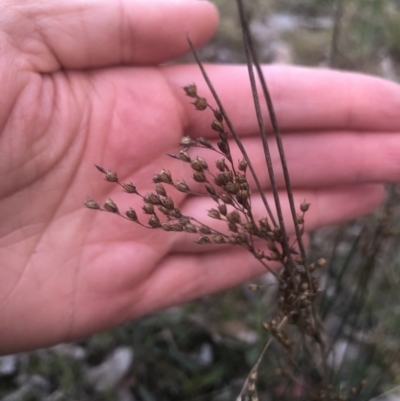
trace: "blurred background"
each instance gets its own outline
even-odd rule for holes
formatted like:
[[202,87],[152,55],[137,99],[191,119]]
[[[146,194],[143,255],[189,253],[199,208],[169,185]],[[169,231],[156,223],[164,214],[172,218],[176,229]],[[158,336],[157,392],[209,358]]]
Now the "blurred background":
[[[77,342],[17,355],[0,357],[0,398],[5,401],[63,400],[116,401],[222,401],[235,400],[250,370],[268,339],[268,334],[260,325],[274,316],[275,292],[272,279],[264,277],[255,282],[264,286],[264,290],[255,292],[245,284],[237,288],[159,313]],[[321,312],[327,327],[334,340],[336,374],[333,381],[338,390],[345,392],[356,386],[358,391],[351,399],[369,399],[400,385],[400,189],[389,185],[385,202],[374,214],[342,226],[326,228],[311,234],[310,261],[324,256],[329,261],[320,278],[325,290],[319,301]],[[251,29],[256,40],[261,60],[266,63],[279,63],[327,67],[365,72],[398,81],[400,72],[400,0],[252,0],[247,2],[251,19]],[[217,36],[199,53],[203,61],[223,63],[243,63],[244,59],[235,1],[230,0],[214,0],[221,13],[221,23]],[[267,354],[259,372],[258,388],[260,401],[302,399],[301,395],[287,394],[287,384],[281,374],[282,358],[279,347],[274,345]],[[194,61],[189,55],[180,62]],[[365,379],[367,383],[359,389],[359,383]]]

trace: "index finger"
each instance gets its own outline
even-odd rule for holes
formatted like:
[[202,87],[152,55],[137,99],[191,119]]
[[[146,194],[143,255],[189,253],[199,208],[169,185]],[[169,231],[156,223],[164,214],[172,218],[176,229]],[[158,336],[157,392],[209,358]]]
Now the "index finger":
[[[400,85],[378,78],[361,74],[323,69],[283,66],[265,66],[263,70],[272,98],[281,131],[309,131],[332,130],[378,131],[393,132],[400,131],[400,120],[398,114],[400,107]],[[206,70],[225,108],[239,134],[257,134],[258,130],[246,66],[205,65]],[[209,128],[212,118],[210,114],[195,110],[189,98],[184,98],[182,87],[193,82],[197,85],[199,95],[206,98],[210,104],[216,105],[197,65],[164,67],[164,73],[176,91],[184,109],[186,127],[194,135],[209,136],[213,135]],[[261,100],[264,123],[270,133],[271,129],[265,102]]]

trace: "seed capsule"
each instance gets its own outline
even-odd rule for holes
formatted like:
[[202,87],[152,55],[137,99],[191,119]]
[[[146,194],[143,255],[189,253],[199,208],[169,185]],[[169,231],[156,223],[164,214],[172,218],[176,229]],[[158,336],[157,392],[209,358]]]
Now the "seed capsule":
[[177,156],[178,159],[180,160],[188,163],[191,162],[191,159],[188,153],[184,151],[180,151],[180,152]]
[[174,203],[171,197],[168,196],[162,199],[161,200],[161,204],[166,208],[170,210],[174,209]]
[[225,243],[225,241],[224,237],[220,235],[215,235],[217,236],[213,236],[213,241],[218,244],[220,244]]
[[165,190],[164,186],[160,183],[155,186],[156,193],[161,196],[167,196],[166,190]]
[[144,206],[143,204],[142,208],[144,212],[144,213],[149,214],[154,214],[154,208],[152,204],[148,203],[144,203]]
[[87,208],[96,210],[101,209],[98,203],[95,201],[91,199],[88,199],[85,203],[85,207],[87,207]]
[[207,180],[205,174],[201,171],[195,171],[193,175],[193,179],[197,182],[207,182]]
[[161,182],[169,184],[172,184],[172,179],[170,171],[162,170],[159,175],[160,177]]
[[181,209],[175,208],[171,211],[170,215],[171,217],[176,218],[181,218],[182,216],[182,214],[180,210]]
[[245,159],[243,159],[239,162],[238,167],[238,169],[241,171],[245,172],[247,168],[247,163]]
[[136,222],[138,221],[138,218],[136,212],[131,208],[125,213],[128,218],[133,221]]
[[185,193],[190,192],[190,189],[187,184],[183,181],[178,181],[176,184],[175,188],[179,191]]
[[117,173],[113,171],[109,170],[106,172],[105,179],[106,181],[113,182],[118,182],[118,180]]
[[221,214],[225,216],[227,213],[227,209],[226,204],[222,204],[218,206],[218,209]]
[[240,222],[240,213],[235,210],[234,210],[226,215],[227,219],[230,223],[237,224],[241,223]]
[[204,226],[204,225],[200,227],[199,232],[202,234],[211,234],[212,232],[210,228],[206,226]]
[[197,96],[197,88],[195,84],[190,84],[184,87],[183,88],[187,96],[194,98]]
[[214,120],[211,125],[211,128],[215,131],[222,133],[224,132],[224,128],[222,123],[220,121],[216,120]]
[[196,143],[193,139],[188,136],[182,136],[179,143],[181,146],[188,147],[195,146],[196,144]]
[[303,201],[300,205],[300,210],[304,213],[308,211],[310,206],[310,203],[309,203],[305,201]]
[[196,98],[196,99],[194,103],[193,103],[196,109],[200,111],[202,111],[206,109],[208,104],[207,105],[207,100],[205,98],[197,97]]
[[225,159],[220,159],[216,161],[216,166],[221,172],[226,171],[230,170],[229,169],[227,165],[226,164]]
[[143,198],[146,203],[149,203],[153,205],[159,205],[161,203],[160,199],[156,194],[152,193],[148,194],[145,194]]
[[124,183],[123,185],[122,183],[124,191],[128,193],[133,193],[137,194],[138,193],[135,185],[131,183]]
[[198,139],[197,137],[197,141],[202,145],[207,148],[208,148],[212,149],[213,147],[210,141],[207,139],[203,137],[199,137]]
[[184,230],[189,233],[196,233],[197,231],[196,227],[190,223],[185,225]]
[[194,241],[198,244],[210,244],[211,242],[212,241],[208,238],[210,237],[205,236],[201,236],[197,241]]
[[208,212],[208,216],[214,219],[219,219],[219,220],[221,219],[219,211],[215,209],[210,209]]
[[117,213],[118,215],[119,211],[118,208],[114,201],[110,199],[107,199],[103,206],[103,208],[107,211],[113,213]]
[[153,228],[160,228],[161,226],[161,224],[157,216],[156,215],[152,215],[149,220],[149,225]]

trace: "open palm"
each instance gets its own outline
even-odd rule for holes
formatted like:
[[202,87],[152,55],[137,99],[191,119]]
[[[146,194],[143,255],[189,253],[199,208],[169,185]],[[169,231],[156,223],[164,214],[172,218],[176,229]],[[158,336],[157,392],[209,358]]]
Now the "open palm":
[[[120,187],[103,181],[94,164],[117,171],[122,182],[133,181],[142,194],[153,190],[151,176],[163,168],[172,172],[173,178],[189,180],[189,171],[182,170],[182,164],[164,155],[174,151],[181,135],[212,137],[209,114],[196,112],[182,93],[182,86],[194,82],[209,100],[209,95],[196,66],[156,66],[187,52],[186,32],[197,45],[206,41],[215,29],[217,18],[214,8],[206,2],[186,1],[84,1],[31,4],[21,0],[12,6],[0,5],[4,19],[1,26],[4,54],[0,61],[2,94],[0,147],[1,151],[0,225],[0,352],[10,352],[47,345],[83,336],[159,309],[233,285],[263,272],[257,262],[240,249],[200,248],[193,243],[193,237],[146,229],[108,214],[90,211],[81,207],[87,196],[99,199],[112,198],[123,210],[131,206],[140,211],[140,198],[122,192]],[[373,78],[327,71],[275,67],[267,69],[285,137],[288,159],[297,198],[313,203],[307,223],[310,228],[356,216],[374,208],[382,198],[381,182],[397,180],[400,168],[400,123],[396,115],[400,101],[400,89],[396,86]],[[209,66],[209,71],[262,177],[264,176],[249,88],[244,67]],[[210,206],[209,198],[186,196],[172,192],[176,204],[186,213],[201,218],[202,212]]]

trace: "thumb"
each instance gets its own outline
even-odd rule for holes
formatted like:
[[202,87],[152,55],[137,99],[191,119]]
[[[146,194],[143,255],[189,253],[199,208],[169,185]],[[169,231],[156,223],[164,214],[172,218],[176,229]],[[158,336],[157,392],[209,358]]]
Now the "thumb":
[[186,39],[187,34],[196,46],[200,46],[210,39],[217,27],[218,17],[215,7],[207,1],[191,0],[74,0],[44,1],[32,2],[28,0],[20,0],[0,5],[0,11],[3,16],[0,28],[9,38],[22,63],[30,70],[47,73],[56,71],[62,68],[75,69],[96,68],[114,65],[156,64],[168,61],[186,53],[189,49]]

